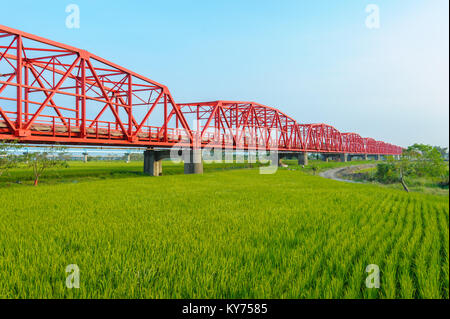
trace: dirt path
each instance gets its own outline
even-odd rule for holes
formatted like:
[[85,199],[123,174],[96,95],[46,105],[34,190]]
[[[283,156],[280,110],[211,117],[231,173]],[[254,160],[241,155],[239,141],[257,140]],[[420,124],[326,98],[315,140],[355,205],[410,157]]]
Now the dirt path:
[[344,179],[339,176],[341,176],[345,174],[349,174],[359,170],[369,168],[376,167],[376,164],[363,164],[359,165],[355,165],[346,167],[341,167],[332,169],[319,173],[320,176],[326,178],[335,180],[340,181],[354,183],[362,183],[356,181]]

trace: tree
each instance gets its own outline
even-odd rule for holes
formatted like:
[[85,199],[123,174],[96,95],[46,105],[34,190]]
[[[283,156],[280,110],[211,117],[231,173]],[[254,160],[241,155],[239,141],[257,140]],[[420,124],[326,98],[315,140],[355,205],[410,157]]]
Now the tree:
[[130,161],[143,161],[144,157],[143,153],[131,153],[130,157]]
[[426,176],[436,178],[442,178],[447,170],[446,165],[440,151],[435,147],[429,145],[419,144],[414,144],[406,149],[405,156],[410,159],[414,174],[421,177]]
[[63,161],[67,161],[71,159],[71,157],[69,153],[65,151],[61,151],[63,152],[59,152],[58,155],[59,160]]
[[19,161],[19,156],[14,154],[13,152],[16,151],[22,147],[18,144],[14,142],[6,142],[0,141],[0,177],[10,169],[16,167]]
[[60,151],[64,148],[53,148],[48,151],[28,153],[24,154],[23,158],[29,167],[31,167],[33,171],[34,181],[34,186],[38,186],[39,179],[48,168],[55,168],[59,167],[64,168],[68,167],[67,162],[56,155],[56,152]]
[[439,152],[444,160],[448,159],[449,157],[448,148],[446,148],[442,147],[438,146],[433,147],[438,151],[439,151]]
[[440,151],[435,147],[429,145],[419,144],[414,144],[406,149],[403,153],[401,158],[399,161],[395,161],[393,157],[389,157],[386,163],[377,164],[377,170],[374,177],[379,181],[385,183],[393,183],[400,182],[405,190],[409,191],[405,181],[405,177],[427,177],[442,181],[448,180],[448,170]]
[[316,175],[318,170],[319,170],[319,167],[315,164],[311,164],[310,167],[313,172],[314,175]]

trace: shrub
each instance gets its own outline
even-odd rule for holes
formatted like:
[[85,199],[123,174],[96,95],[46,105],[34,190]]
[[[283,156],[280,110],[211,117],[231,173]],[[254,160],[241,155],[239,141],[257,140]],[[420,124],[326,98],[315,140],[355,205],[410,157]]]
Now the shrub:
[[380,182],[385,183],[394,183],[399,182],[399,175],[396,168],[395,163],[391,163],[390,162],[386,163],[381,163],[377,165],[377,168],[375,174],[375,179]]

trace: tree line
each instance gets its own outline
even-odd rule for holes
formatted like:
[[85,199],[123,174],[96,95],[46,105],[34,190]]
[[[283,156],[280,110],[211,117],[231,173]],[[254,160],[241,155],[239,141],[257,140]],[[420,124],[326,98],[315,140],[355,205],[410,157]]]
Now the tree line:
[[378,164],[375,175],[376,180],[383,183],[401,183],[406,191],[409,191],[405,178],[426,178],[431,180],[443,187],[448,187],[449,183],[448,152],[447,148],[416,143],[404,150],[400,160],[396,160],[392,157],[388,157],[386,162]]

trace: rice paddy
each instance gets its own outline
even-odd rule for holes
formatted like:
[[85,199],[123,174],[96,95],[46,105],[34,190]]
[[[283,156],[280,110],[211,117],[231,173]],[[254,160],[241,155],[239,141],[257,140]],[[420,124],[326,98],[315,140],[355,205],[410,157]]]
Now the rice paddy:
[[[0,187],[0,298],[411,298],[449,298],[449,197],[405,192],[373,185],[353,184],[324,179],[301,171],[281,169],[274,175],[261,175],[257,168],[236,170],[206,169],[203,175],[176,175],[180,167],[164,167],[164,173],[173,170],[174,174],[157,178],[140,176],[141,164],[119,164],[123,167],[111,175],[112,167],[101,169],[101,163],[77,164],[59,174],[65,183],[52,183],[50,178],[40,186],[16,185]],[[74,263],[80,268],[80,289],[66,288],[66,266]],[[371,264],[379,265],[381,286],[377,288],[366,288],[366,267]],[[12,181],[26,173],[16,170],[8,178]]]

